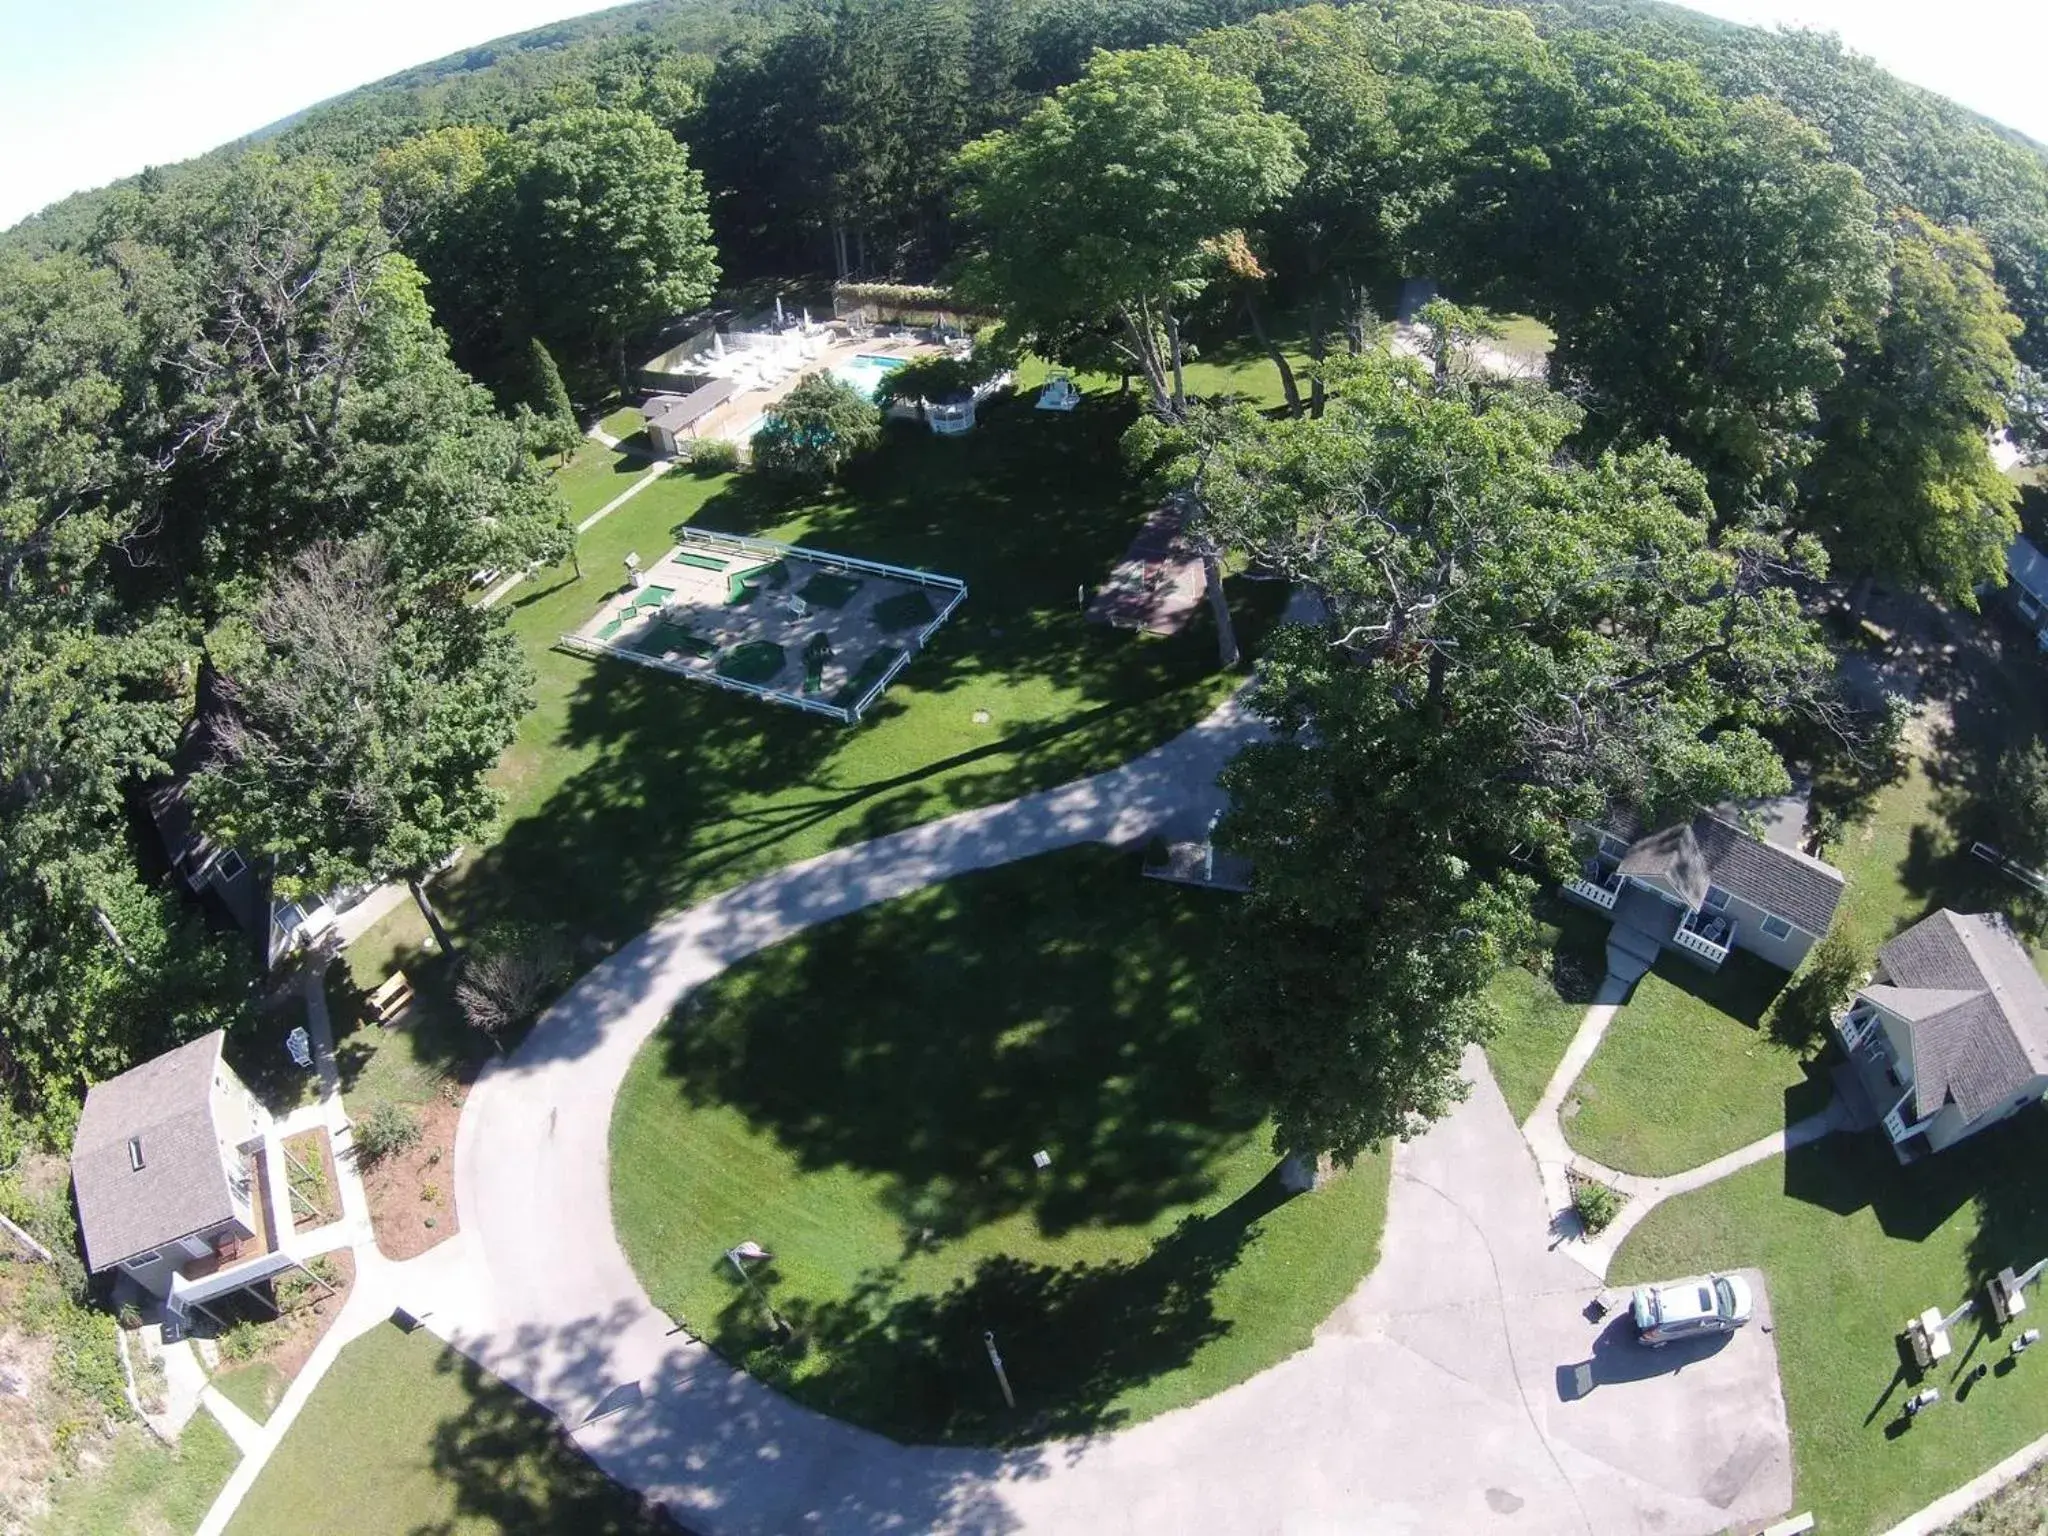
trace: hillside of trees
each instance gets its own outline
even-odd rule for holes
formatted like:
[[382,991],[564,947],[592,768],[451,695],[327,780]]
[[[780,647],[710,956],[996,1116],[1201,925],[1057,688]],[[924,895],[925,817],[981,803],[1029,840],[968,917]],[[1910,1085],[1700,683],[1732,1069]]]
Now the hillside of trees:
[[[1223,1070],[1271,1103],[1295,1146],[1352,1153],[1440,1101],[1447,1064],[1481,1023],[1475,990],[1513,944],[1522,880],[1501,862],[1512,847],[1559,855],[1565,821],[1619,791],[1674,809],[1775,784],[1771,734],[1796,717],[1856,739],[1799,596],[1825,576],[1887,580],[1963,603],[2001,574],[2015,497],[1985,449],[2007,420],[2024,436],[2048,351],[2048,166],[2033,149],[1813,38],[1696,25],[1652,7],[1381,0],[1345,7],[1151,0],[658,0],[472,50],[318,107],[262,139],[63,203],[0,239],[0,1074],[17,1132],[61,1139],[86,1083],[250,1009],[252,980],[151,867],[135,808],[208,698],[207,759],[192,801],[208,833],[274,860],[287,889],[421,874],[492,821],[486,775],[524,712],[526,666],[496,615],[465,600],[471,573],[564,559],[574,543],[539,458],[558,449],[565,396],[595,409],[622,383],[636,338],[735,283],[851,273],[952,283],[1002,324],[991,344],[1137,379],[1128,468],[1188,504],[1216,563],[1252,558],[1323,595],[1333,629],[1271,656],[1258,705],[1305,750],[1248,755],[1233,769],[1234,837],[1269,870],[1232,960]],[[1275,413],[1188,399],[1189,349],[1245,336],[1269,345],[1289,404]],[[1485,379],[1468,362],[1492,323],[1480,305],[1537,315],[1557,333],[1548,386]],[[1428,365],[1395,364],[1375,347],[1386,295],[1421,274],[1461,300],[1426,311]],[[1387,936],[1371,956],[1340,938],[1365,926]],[[1334,897],[1328,871],[1375,870]]]

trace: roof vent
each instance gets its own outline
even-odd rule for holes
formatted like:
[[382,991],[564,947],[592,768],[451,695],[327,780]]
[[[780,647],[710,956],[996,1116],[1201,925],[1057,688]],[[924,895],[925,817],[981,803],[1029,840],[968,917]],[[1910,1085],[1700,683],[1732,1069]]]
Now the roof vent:
[[145,1165],[140,1137],[131,1137],[128,1141],[127,1146],[129,1159],[132,1171],[142,1171]]

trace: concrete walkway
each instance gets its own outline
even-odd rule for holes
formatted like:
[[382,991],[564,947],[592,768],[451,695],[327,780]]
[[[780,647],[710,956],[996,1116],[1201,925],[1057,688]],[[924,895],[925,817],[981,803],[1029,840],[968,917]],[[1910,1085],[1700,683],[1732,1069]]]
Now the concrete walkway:
[[[1663,1177],[1619,1172],[1573,1149],[1564,1131],[1562,1107],[1625,1001],[1627,987],[1610,976],[1604,983],[1521,1131],[1539,1167],[1550,1231],[1559,1238],[1559,1249],[1603,1281],[1622,1240],[1664,1200],[1704,1187],[1751,1165],[1811,1142],[1844,1127],[1846,1112],[1839,1099],[1832,1100],[1824,1110],[1692,1169]],[[1605,1183],[1627,1198],[1616,1218],[1598,1234],[1584,1234],[1572,1203],[1569,1175],[1573,1173]]]
[[201,1399],[244,1454],[198,1529],[198,1536],[220,1536],[305,1404],[347,1344],[385,1322],[398,1306],[416,1307],[439,1299],[452,1275],[461,1274],[460,1235],[419,1258],[401,1264],[385,1259],[376,1247],[366,1192],[356,1167],[352,1133],[343,1103],[330,1014],[320,971],[308,967],[300,983],[321,1091],[318,1099],[278,1121],[267,1144],[276,1164],[270,1172],[272,1190],[287,1189],[279,1144],[288,1137],[318,1126],[327,1129],[333,1154],[332,1165],[341,1211],[338,1219],[306,1232],[282,1236],[280,1246],[302,1261],[345,1248],[352,1253],[355,1275],[348,1299],[266,1421],[259,1425],[209,1385]]
[[518,1052],[478,1078],[458,1130],[455,1185],[466,1245],[426,1325],[556,1414],[603,1468],[705,1532],[1094,1530],[1706,1532],[1780,1512],[1789,1499],[1789,1462],[1770,1336],[1755,1329],[1677,1382],[1675,1358],[1647,1366],[1586,1320],[1595,1286],[1543,1239],[1544,1196],[1532,1162],[1477,1051],[1468,1102],[1399,1154],[1381,1265],[1300,1354],[1229,1392],[1125,1432],[1011,1454],[905,1447],[798,1407],[725,1363],[651,1306],[618,1245],[610,1219],[608,1144],[611,1104],[637,1051],[687,992],[730,964],[807,927],[960,873],[1087,841],[1131,841],[1175,820],[1200,826],[1221,803],[1215,773],[1260,727],[1232,701],[1184,736],[1110,773],[809,859],[669,918],[598,966],[549,1011]]

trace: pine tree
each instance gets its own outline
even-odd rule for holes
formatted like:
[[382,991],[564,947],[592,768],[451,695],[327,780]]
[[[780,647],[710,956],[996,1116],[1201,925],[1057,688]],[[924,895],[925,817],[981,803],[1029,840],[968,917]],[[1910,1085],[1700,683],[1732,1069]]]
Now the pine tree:
[[580,439],[581,433],[570,397],[554,358],[542,340],[537,335],[529,341],[530,401],[541,429],[536,445],[541,451],[566,457]]

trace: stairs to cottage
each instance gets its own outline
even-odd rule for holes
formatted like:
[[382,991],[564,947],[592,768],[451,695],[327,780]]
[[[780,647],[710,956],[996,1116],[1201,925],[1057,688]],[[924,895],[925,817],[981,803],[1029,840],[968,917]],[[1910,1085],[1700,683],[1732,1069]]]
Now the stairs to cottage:
[[1662,947],[1658,939],[1625,923],[1617,922],[1610,931],[1606,948],[1608,976],[1613,980],[1630,987],[1651,969]]

